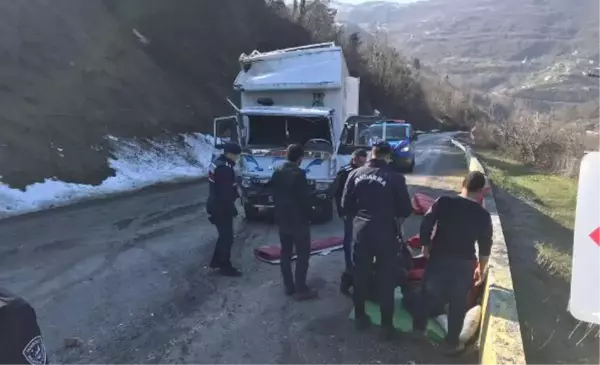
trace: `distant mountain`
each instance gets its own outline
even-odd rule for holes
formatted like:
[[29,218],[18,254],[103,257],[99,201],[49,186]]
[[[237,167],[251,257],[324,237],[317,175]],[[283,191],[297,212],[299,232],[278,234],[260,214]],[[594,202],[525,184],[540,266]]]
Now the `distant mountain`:
[[377,28],[387,30],[389,40],[406,56],[419,58],[423,63],[448,76],[449,82],[461,88],[470,88],[505,99],[516,99],[537,110],[547,111],[551,109],[577,109],[579,114],[589,114],[590,119],[597,116],[599,92],[598,79],[583,75],[599,66],[599,0],[427,0],[409,4],[381,1],[350,5],[333,1],[332,5],[338,9],[338,21],[372,31]]

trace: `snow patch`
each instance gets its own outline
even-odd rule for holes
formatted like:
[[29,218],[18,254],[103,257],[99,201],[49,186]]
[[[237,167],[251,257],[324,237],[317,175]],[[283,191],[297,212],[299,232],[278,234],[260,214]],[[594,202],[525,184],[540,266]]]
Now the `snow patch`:
[[114,158],[109,159],[109,165],[116,171],[116,175],[105,180],[99,185],[95,186],[83,184],[67,183],[54,178],[27,186],[25,191],[14,189],[3,183],[0,175],[0,219],[26,213],[70,204],[84,200],[100,198],[119,193],[136,190],[159,183],[184,181],[196,179],[206,176],[214,152],[213,143],[213,137],[200,134],[186,134],[176,138],[157,140],[120,139],[113,136],[106,136],[112,146]]

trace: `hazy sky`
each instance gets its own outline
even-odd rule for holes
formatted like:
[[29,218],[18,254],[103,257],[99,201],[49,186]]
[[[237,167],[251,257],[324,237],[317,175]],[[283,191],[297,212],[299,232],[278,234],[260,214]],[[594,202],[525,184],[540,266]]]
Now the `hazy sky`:
[[[342,3],[356,4],[373,1],[382,1],[380,0],[334,0],[334,1]],[[420,1],[418,0],[383,0],[385,1],[403,3],[410,3]],[[286,2],[293,2],[293,0],[286,0]]]
[[[381,1],[379,0],[335,0],[343,3],[356,4],[373,1]],[[419,0],[384,0],[384,1],[402,3],[406,3],[404,4],[421,1]]]

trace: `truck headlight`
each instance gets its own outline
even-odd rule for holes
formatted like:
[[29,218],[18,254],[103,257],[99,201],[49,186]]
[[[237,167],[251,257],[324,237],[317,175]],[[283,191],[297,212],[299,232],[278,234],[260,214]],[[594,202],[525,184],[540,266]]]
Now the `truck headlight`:
[[401,147],[401,152],[408,152],[410,148],[410,146],[408,145],[406,146],[402,148]]
[[249,177],[242,177],[241,185],[246,188],[250,187],[252,184],[252,179]]

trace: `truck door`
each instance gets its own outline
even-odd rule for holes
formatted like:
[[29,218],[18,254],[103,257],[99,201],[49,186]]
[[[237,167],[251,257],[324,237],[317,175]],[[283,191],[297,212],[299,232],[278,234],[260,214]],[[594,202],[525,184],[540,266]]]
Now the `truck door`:
[[347,122],[341,135],[340,154],[351,154],[355,150],[361,148],[369,148],[374,137],[369,128],[376,122],[373,120],[362,120],[356,117]]
[[[213,132],[214,134],[213,145],[215,149],[212,154],[211,161],[218,157],[223,144],[230,142],[236,143],[243,147],[242,139],[243,141],[244,139],[245,130],[240,122],[242,116],[236,115],[215,118],[213,122]],[[235,165],[234,170],[236,173],[237,179],[241,181],[241,175],[243,174],[245,167],[243,158]]]
[[408,133],[411,149],[411,153],[414,153],[415,145],[416,140],[417,142],[418,136],[415,132],[415,129],[414,129],[411,124],[408,128]]
[[214,119],[213,128],[214,136],[214,140],[213,142],[216,149],[220,149],[222,144],[229,142],[237,143],[241,145],[240,136],[240,126],[238,122],[238,115],[234,115],[232,116],[218,117]]

